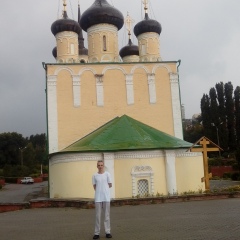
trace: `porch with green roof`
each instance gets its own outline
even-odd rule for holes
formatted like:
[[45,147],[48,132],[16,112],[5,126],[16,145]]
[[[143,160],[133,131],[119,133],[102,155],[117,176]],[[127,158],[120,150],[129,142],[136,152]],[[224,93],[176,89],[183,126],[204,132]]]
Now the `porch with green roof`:
[[172,136],[156,129],[132,118],[124,114],[123,116],[115,118],[105,124],[81,139],[72,144],[59,152],[57,153],[82,152],[98,152],[119,151],[142,150],[155,150],[180,149],[184,148],[187,149],[191,147],[193,144]]

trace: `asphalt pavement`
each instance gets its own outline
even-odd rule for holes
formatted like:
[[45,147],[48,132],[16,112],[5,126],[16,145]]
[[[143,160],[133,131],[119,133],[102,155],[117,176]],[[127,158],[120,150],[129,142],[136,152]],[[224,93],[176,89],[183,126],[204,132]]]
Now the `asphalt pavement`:
[[[0,192],[0,203],[16,203],[29,202],[29,200],[38,198],[43,197],[43,193],[47,187],[49,182],[45,181],[44,182],[31,184],[6,184]],[[47,196],[46,193],[45,196]]]
[[[240,198],[232,199],[171,203],[146,205],[111,207],[111,223],[113,239],[118,240],[216,240],[240,240],[240,225],[239,221],[240,211]],[[93,238],[94,223],[94,209],[58,208],[46,208],[42,209],[27,209],[19,211],[0,213],[0,240],[6,240],[89,240]],[[101,231],[101,239],[106,239],[103,228]]]
[[[240,225],[239,221],[240,211],[240,198],[231,199],[200,201],[158,204],[115,207],[111,207],[111,222],[113,239],[120,240],[209,240],[240,240]],[[95,209],[63,208],[45,208],[43,209],[26,209],[19,211],[0,213],[0,240],[89,240],[93,237]],[[37,199],[46,197],[47,182],[30,185],[8,184],[0,192],[0,203],[5,203],[26,202],[33,198]],[[210,186],[213,188],[218,188],[235,185],[239,185],[239,182],[225,181],[211,181]],[[106,239],[103,228],[101,231],[101,239]]]

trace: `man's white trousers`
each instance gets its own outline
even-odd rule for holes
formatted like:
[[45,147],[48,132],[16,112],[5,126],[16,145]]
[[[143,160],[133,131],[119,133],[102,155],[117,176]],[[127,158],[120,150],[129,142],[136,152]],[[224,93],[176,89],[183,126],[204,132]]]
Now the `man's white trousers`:
[[101,213],[103,210],[104,218],[104,224],[105,232],[106,234],[110,234],[111,231],[110,226],[110,202],[95,202],[95,210],[96,214],[95,225],[95,235],[100,235],[101,219]]

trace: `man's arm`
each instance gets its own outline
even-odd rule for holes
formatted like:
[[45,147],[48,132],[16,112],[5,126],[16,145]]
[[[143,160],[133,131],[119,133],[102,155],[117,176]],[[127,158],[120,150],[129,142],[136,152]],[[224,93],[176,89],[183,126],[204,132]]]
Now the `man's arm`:
[[94,190],[96,190],[96,184],[93,185]]

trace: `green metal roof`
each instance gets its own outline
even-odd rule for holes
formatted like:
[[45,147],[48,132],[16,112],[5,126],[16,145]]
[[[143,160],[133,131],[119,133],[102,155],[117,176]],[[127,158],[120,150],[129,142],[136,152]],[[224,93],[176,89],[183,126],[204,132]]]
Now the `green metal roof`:
[[190,143],[174,137],[149,126],[138,121],[128,116],[124,115],[121,117],[117,117],[107,123],[81,139],[59,152],[59,153],[76,152],[92,152],[134,150],[161,149],[168,149],[189,148],[193,145]]

